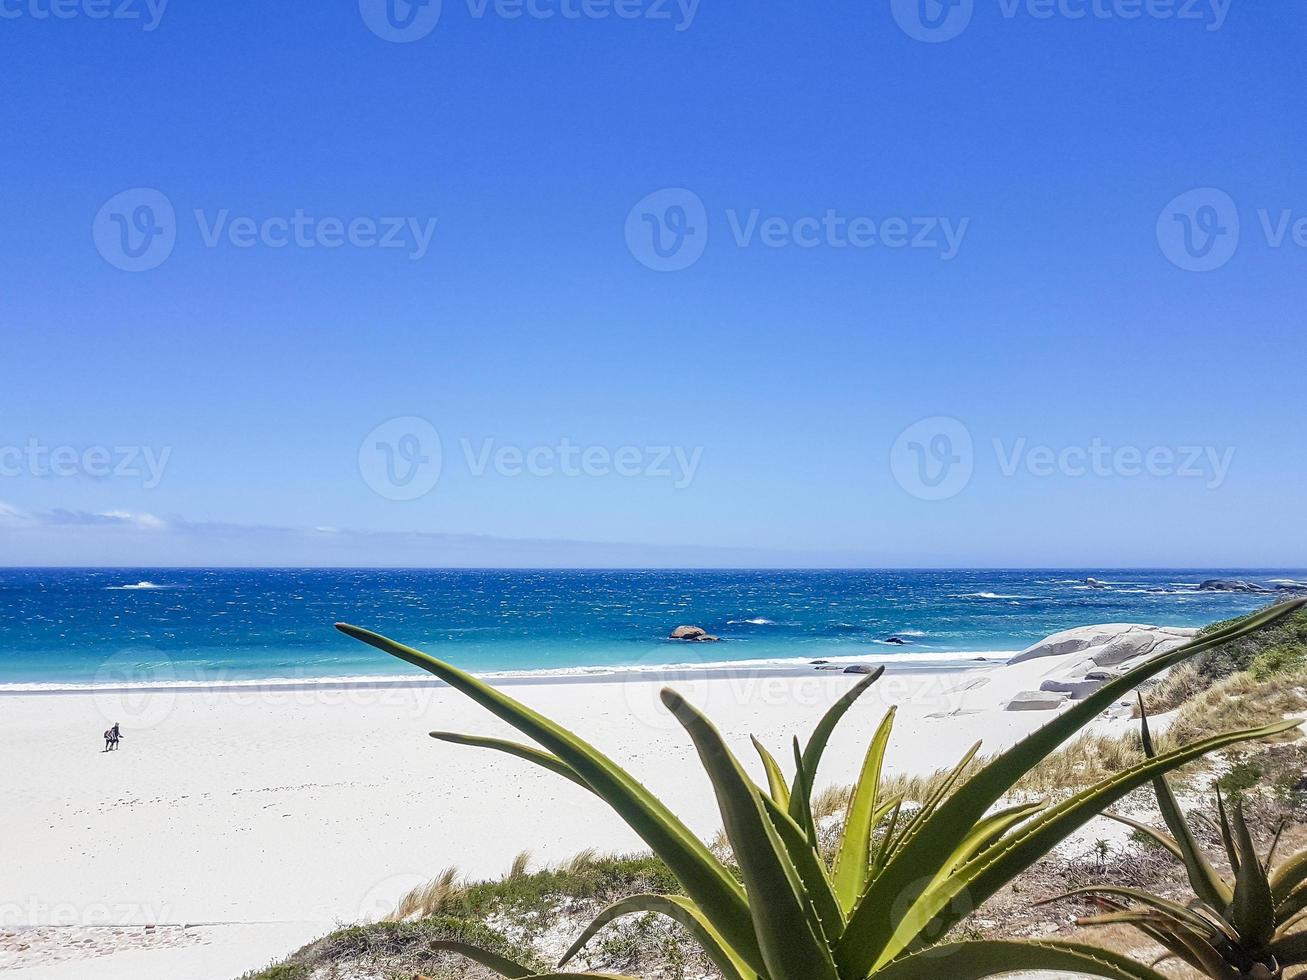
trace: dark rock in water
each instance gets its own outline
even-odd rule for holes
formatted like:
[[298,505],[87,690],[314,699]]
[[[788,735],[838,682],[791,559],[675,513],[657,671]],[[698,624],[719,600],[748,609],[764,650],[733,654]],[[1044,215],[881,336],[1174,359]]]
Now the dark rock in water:
[[1101,589],[1108,588],[1106,584],[1092,577],[1088,577],[1083,580],[1083,584],[1092,589]]
[[888,644],[900,645],[904,645],[910,642],[898,636],[892,636],[882,641]]
[[1239,580],[1232,580],[1210,579],[1202,582],[1198,587],[1200,591],[1208,591],[1263,594],[1275,591],[1255,583]]
[[843,672],[846,674],[860,674],[865,675],[873,673],[875,668],[864,664],[855,664],[845,668]]
[[679,626],[670,633],[669,638],[679,640],[691,642],[706,642],[719,641],[718,637],[708,634],[702,628],[695,626]]
[[810,661],[810,665],[818,666],[819,665],[825,665],[830,662],[826,660],[813,660],[815,661]]

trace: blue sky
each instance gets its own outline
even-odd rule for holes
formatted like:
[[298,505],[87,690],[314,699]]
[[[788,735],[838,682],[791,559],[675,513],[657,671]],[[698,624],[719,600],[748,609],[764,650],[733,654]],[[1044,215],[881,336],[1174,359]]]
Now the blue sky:
[[[622,0],[625,18],[602,0],[536,0],[534,16],[506,3],[445,0],[429,34],[389,42],[383,2],[269,5],[129,1],[105,19],[101,0],[69,0],[56,18],[48,0],[4,0],[0,49],[11,86],[0,108],[3,154],[0,319],[7,368],[0,392],[0,561],[9,564],[712,564],[1301,566],[1307,463],[1299,436],[1307,257],[1303,51],[1307,11],[1246,0],[972,0],[948,11],[923,0],[946,24],[932,36],[908,1],[782,6]],[[157,265],[137,272],[123,242]]]

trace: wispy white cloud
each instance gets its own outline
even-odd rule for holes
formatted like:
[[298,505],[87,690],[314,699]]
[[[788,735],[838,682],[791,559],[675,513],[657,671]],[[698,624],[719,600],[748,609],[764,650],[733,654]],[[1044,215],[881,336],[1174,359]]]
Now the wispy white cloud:
[[816,564],[831,567],[853,563],[853,556],[830,554],[818,556],[776,550],[665,543],[605,542],[562,539],[508,538],[477,534],[356,530],[321,525],[295,527],[202,522],[119,509],[95,512],[62,510],[28,513],[0,503],[0,563],[12,565],[60,565],[432,567],[792,567]]

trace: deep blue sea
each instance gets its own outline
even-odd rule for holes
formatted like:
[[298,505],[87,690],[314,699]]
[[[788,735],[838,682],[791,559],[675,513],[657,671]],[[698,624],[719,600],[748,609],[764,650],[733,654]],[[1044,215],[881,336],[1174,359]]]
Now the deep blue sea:
[[[1265,597],[1197,591],[1205,578],[1238,578],[1266,582],[1307,577],[1302,570],[1157,570],[583,571],[64,569],[0,569],[0,689],[101,684],[219,683],[271,678],[373,677],[409,672],[409,668],[337,633],[331,625],[339,619],[380,631],[477,672],[581,671],[587,668],[834,658],[946,660],[974,654],[1018,650],[1056,630],[1095,623],[1123,621],[1196,627],[1264,605]],[[669,630],[683,624],[700,626],[724,639],[718,644],[687,644],[666,640]],[[1089,575],[1106,584],[1102,589],[1083,584]],[[901,646],[885,643],[893,635],[909,642]]]

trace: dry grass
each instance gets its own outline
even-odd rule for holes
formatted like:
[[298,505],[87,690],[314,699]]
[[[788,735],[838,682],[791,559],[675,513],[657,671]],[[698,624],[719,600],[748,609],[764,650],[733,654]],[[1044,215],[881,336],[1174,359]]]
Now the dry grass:
[[[1181,708],[1160,742],[1159,749],[1169,748],[1222,732],[1259,726],[1289,716],[1298,716],[1307,710],[1307,673],[1295,672],[1259,679],[1250,672],[1240,672],[1216,682]],[[1292,740],[1298,737],[1298,732],[1289,732],[1279,740]]]
[[[1279,674],[1261,679],[1246,670],[1215,682],[1201,677],[1196,669],[1183,665],[1148,693],[1144,702],[1150,715],[1182,706],[1170,725],[1154,740],[1161,753],[1216,734],[1260,726],[1281,718],[1307,714],[1307,672]],[[1057,797],[1088,787],[1144,760],[1140,732],[1132,731],[1118,736],[1085,732],[1074,738],[1014,786],[1018,796]],[[881,798],[901,794],[908,803],[921,802],[938,792],[950,773],[949,769],[922,775],[888,774],[882,781]],[[826,816],[846,809],[851,787],[830,787],[818,794],[814,802],[814,816],[819,808]],[[993,758],[987,755],[973,760],[963,772],[965,779]],[[1299,736],[1291,731],[1277,740],[1290,742]]]
[[[530,851],[524,850],[515,857],[511,865],[508,877],[509,880],[524,878],[529,873]],[[589,859],[586,863],[593,863],[594,853],[592,849],[589,853]]]
[[430,882],[415,888],[403,897],[389,920],[399,922],[425,918],[441,914],[457,899],[462,896],[462,888],[459,884],[457,869],[450,867]]

